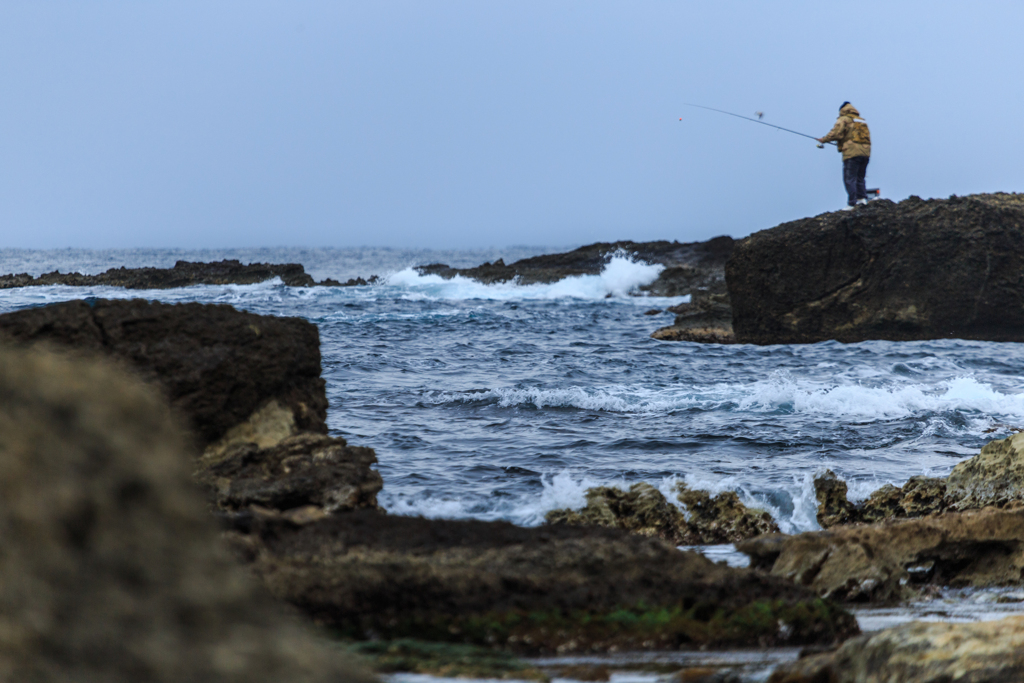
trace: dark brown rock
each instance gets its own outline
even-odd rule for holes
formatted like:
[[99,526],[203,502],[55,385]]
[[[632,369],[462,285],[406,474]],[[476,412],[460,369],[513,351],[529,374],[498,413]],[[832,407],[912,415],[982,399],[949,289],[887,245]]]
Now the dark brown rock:
[[915,196],[897,204],[883,199],[849,212],[837,212],[786,223],[738,241],[726,267],[736,340],[758,344],[809,343],[833,339],[846,343],[874,339],[907,340],[954,338],[1005,341],[1024,341],[1024,278],[1024,195],[999,193],[923,201]]
[[348,446],[344,439],[313,433],[303,433],[287,437],[270,447],[260,448],[256,443],[243,441],[226,450],[223,454],[209,452],[201,459],[196,478],[215,492],[217,505],[223,510],[234,511],[256,505],[265,508],[281,511],[313,507],[325,514],[365,507],[377,508],[376,494],[382,489],[381,475],[369,466],[377,462],[373,449]]
[[266,264],[262,263],[242,264],[237,260],[226,260],[208,263],[178,261],[173,268],[113,268],[95,276],[55,271],[34,278],[27,274],[0,275],[0,289],[17,287],[49,285],[87,286],[113,286],[131,289],[157,289],[176,288],[197,285],[255,284],[279,277],[285,285],[307,287],[316,284],[300,264]]
[[691,294],[691,303],[674,306],[670,310],[677,314],[673,325],[656,330],[651,336],[656,339],[667,341],[687,341],[703,343],[716,343],[725,344],[736,343],[732,323],[732,311],[727,293],[711,293],[706,290],[694,290]]
[[1024,577],[1024,509],[1006,510],[987,508],[979,511],[943,514],[873,525],[838,526],[825,531],[804,533],[793,536],[763,536],[737,544],[737,549],[749,555],[753,566],[812,589],[822,596],[849,602],[865,601],[893,603],[915,596],[915,585],[925,584],[964,586],[1017,585]]
[[588,490],[586,495],[587,505],[580,510],[563,509],[550,511],[545,518],[548,523],[619,528],[638,535],[659,537],[675,545],[689,545],[729,543],[766,533],[779,533],[778,526],[766,511],[748,508],[740,502],[735,492],[728,491],[713,496],[707,491],[690,489],[683,483],[677,485],[677,499],[685,506],[688,516],[666,499],[662,493],[649,484],[641,482],[633,485],[626,491],[613,487],[595,487]]
[[252,561],[252,568],[275,595],[296,605],[317,620],[353,637],[403,637],[501,645],[528,652],[599,651],[610,647],[673,648],[703,645],[832,642],[857,631],[853,619],[834,605],[820,601],[806,589],[760,573],[717,565],[695,553],[682,552],[660,540],[632,535],[613,529],[559,525],[524,528],[501,522],[438,520],[382,515],[365,509],[308,521],[258,513],[239,516],[231,536],[240,556]]
[[104,363],[79,359],[73,361],[44,352],[0,348],[0,625],[0,681],[51,683],[193,683],[329,683],[371,680],[358,667],[286,614],[225,552],[200,490],[189,479],[193,452],[158,393]]
[[159,385],[174,408],[181,412],[203,447],[223,438],[229,430],[275,401],[289,412],[295,426],[281,429],[325,433],[327,402],[321,372],[318,328],[302,319],[254,315],[223,305],[183,304],[171,305],[141,300],[113,301],[100,300],[92,302],[74,301],[19,311],[0,316],[0,336],[25,344],[43,342],[106,355],[124,363],[143,379]]

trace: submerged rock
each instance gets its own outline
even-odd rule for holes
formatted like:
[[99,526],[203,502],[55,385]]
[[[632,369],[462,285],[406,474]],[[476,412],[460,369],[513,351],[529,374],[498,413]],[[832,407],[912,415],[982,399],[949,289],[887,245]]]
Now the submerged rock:
[[421,266],[415,269],[422,275],[435,274],[447,279],[460,276],[474,279],[484,283],[508,282],[514,280],[521,284],[550,283],[569,277],[600,274],[611,257],[619,253],[626,254],[644,263],[664,265],[664,269],[653,283],[640,287],[640,291],[655,296],[682,296],[698,290],[706,290],[715,293],[725,293],[724,265],[732,250],[733,238],[722,235],[706,242],[686,243],[662,241],[640,243],[629,241],[591,244],[566,253],[548,254],[523,259],[507,266],[502,259],[472,268],[454,268],[440,263]]
[[778,533],[778,526],[766,511],[746,508],[734,492],[724,492],[712,497],[707,491],[690,489],[683,483],[676,485],[677,499],[686,507],[686,513],[668,501],[661,492],[649,484],[641,482],[633,485],[626,491],[613,487],[595,487],[588,490],[586,495],[587,505],[579,510],[562,509],[549,512],[546,517],[547,523],[618,528],[640,535],[658,537],[676,545],[688,545],[730,543],[764,533]]
[[0,680],[46,682],[276,683],[370,681],[359,667],[282,611],[225,552],[199,489],[190,480],[190,444],[158,394],[105,363],[0,347],[0,616]]
[[1017,616],[995,621],[972,623],[913,622],[850,639],[833,652],[809,656],[779,667],[768,679],[768,683],[867,683],[887,681],[934,683],[957,681],[973,683],[1015,683],[1024,679],[1024,617]]
[[266,264],[262,263],[242,264],[237,260],[226,259],[219,262],[202,263],[198,262],[177,261],[173,268],[144,267],[140,268],[112,268],[100,274],[88,275],[55,271],[34,278],[26,273],[0,276],[0,289],[30,286],[56,285],[79,286],[112,286],[130,289],[158,289],[177,288],[198,285],[254,284],[278,278],[286,285],[307,287],[316,284],[300,264]]
[[292,603],[320,622],[349,637],[412,638],[504,646],[522,652],[581,652],[623,648],[657,649],[734,644],[831,643],[856,631],[854,618],[830,603],[789,582],[752,571],[716,565],[697,553],[682,552],[658,539],[631,535],[615,529],[561,525],[524,528],[501,522],[438,520],[383,515],[366,510],[309,520],[256,513],[230,518],[236,530],[228,534],[240,554],[275,595]]
[[873,339],[906,340],[953,338],[1004,341],[1024,341],[1024,282],[1018,277],[1024,266],[1024,194],[995,193],[926,201],[914,196],[897,204],[882,199],[850,212],[836,212],[786,223],[738,241],[725,268],[737,342],[768,344],[810,343],[833,339],[846,343]]
[[978,511],[944,514],[873,525],[838,526],[825,531],[803,533],[792,536],[768,535],[737,543],[737,549],[751,557],[751,566],[810,588],[820,595],[846,602],[873,602],[894,603],[913,597],[919,585],[978,586],[1018,585],[1024,576],[1024,509],[1006,510],[988,508]]

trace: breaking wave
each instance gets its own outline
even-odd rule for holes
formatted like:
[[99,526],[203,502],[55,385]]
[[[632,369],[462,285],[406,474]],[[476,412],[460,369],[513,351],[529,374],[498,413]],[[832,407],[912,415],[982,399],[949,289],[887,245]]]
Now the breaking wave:
[[612,257],[600,274],[568,277],[553,283],[521,285],[514,282],[486,284],[460,276],[447,280],[437,275],[421,275],[410,267],[387,277],[384,287],[392,289],[408,298],[464,300],[469,299],[496,300],[554,300],[559,299],[600,300],[610,297],[623,299],[642,286],[652,283],[664,269],[663,265],[637,262],[626,256],[620,255]]

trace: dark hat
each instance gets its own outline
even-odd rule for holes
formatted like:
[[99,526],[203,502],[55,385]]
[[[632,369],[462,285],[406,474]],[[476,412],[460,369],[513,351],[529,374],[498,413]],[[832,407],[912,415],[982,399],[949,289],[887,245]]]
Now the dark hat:
[[842,108],[851,103],[848,101],[844,101],[840,106],[840,110],[841,112]]

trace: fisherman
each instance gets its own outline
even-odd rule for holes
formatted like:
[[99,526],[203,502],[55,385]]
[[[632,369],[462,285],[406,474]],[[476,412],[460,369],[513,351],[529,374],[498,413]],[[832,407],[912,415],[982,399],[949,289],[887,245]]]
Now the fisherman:
[[853,209],[856,205],[868,203],[865,179],[867,166],[869,161],[871,146],[869,129],[865,121],[861,119],[858,110],[847,101],[841,105],[838,118],[832,129],[823,137],[817,139],[820,144],[836,141],[839,152],[843,154],[843,176],[848,198],[848,205],[845,210]]

